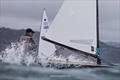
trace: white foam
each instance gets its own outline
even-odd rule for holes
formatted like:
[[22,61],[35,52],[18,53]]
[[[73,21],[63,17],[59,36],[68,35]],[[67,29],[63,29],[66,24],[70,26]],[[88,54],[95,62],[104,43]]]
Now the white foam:
[[[35,63],[35,58],[31,55],[30,55],[28,51],[25,55],[24,50],[24,45],[21,45],[21,44],[17,42],[18,43],[11,43],[11,46],[9,46],[4,50],[6,51],[2,51],[3,55],[0,55],[0,59],[1,59],[3,63],[17,64],[20,65],[24,63],[24,64],[29,65],[33,63]],[[66,58],[65,57],[61,55],[59,56],[55,56],[54,54],[49,56],[46,54],[42,54],[42,53],[37,56],[38,60],[38,62],[44,65],[46,65],[49,61],[53,60],[51,61],[66,62],[67,59],[68,61],[73,63],[76,62],[74,63],[89,64],[95,64],[95,61],[90,61],[89,58],[82,57],[81,55],[71,54]]]
[[27,65],[33,62],[34,62],[34,60],[32,56],[30,55],[25,55],[24,52],[24,44],[22,45],[19,43],[11,43],[11,45],[6,48],[5,51],[1,52],[4,54],[0,56],[2,61],[2,62],[6,63],[15,64],[21,64],[21,63],[24,57],[25,62]]

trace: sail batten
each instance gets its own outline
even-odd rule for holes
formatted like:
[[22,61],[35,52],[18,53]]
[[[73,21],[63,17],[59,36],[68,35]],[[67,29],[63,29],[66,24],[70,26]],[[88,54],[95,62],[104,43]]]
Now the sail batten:
[[65,0],[62,6],[58,12],[48,31],[44,37],[49,40],[72,48],[77,50],[82,51],[91,55],[96,55],[96,48],[98,48],[98,42],[97,37],[98,39],[97,26],[99,25],[96,25],[97,23],[96,17],[98,16],[97,13],[97,7],[96,0]]

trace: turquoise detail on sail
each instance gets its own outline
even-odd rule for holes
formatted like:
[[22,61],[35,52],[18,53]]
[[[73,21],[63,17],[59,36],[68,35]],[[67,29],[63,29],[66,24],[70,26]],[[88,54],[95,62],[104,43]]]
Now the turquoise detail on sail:
[[100,55],[101,51],[101,49],[100,48],[96,48],[96,55]]

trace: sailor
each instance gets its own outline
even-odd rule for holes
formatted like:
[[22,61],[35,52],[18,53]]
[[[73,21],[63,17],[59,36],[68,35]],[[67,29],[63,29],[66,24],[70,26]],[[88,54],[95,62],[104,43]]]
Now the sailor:
[[32,29],[28,28],[27,30],[26,28],[26,32],[25,35],[20,37],[19,41],[21,45],[24,45],[24,54],[28,54],[28,53],[34,57],[38,56],[37,55],[37,44],[36,46],[35,42],[32,37],[33,37],[34,32],[35,33]]

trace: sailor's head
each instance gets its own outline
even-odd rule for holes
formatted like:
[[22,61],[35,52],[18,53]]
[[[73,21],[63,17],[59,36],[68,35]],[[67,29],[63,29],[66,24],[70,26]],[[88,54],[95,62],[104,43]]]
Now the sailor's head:
[[26,35],[30,37],[34,36],[33,35],[33,33],[35,33],[32,29],[28,28],[27,30],[26,28]]

